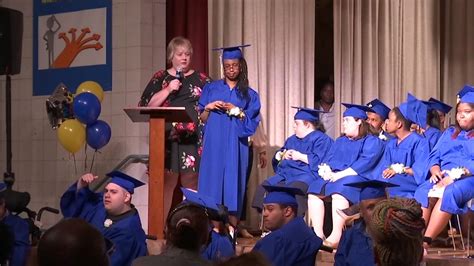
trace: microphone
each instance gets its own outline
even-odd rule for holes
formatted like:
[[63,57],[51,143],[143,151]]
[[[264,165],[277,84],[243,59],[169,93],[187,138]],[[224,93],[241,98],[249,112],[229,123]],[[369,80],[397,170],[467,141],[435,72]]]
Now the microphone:
[[183,75],[181,67],[178,67],[176,70],[176,77],[181,83],[183,79],[184,77],[184,73]]

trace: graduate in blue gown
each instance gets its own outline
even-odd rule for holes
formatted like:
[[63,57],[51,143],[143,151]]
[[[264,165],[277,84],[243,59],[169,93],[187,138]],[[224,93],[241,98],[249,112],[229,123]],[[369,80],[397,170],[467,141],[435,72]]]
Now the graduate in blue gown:
[[425,236],[434,239],[441,232],[448,222],[452,214],[462,214],[467,212],[468,208],[467,203],[474,198],[474,128],[474,88],[465,88],[459,93],[460,97],[460,101],[456,107],[456,125],[445,130],[438,143],[430,154],[426,168],[427,175],[431,178],[420,186],[416,192],[415,197],[418,202],[422,205],[423,212],[423,216],[427,224]]
[[202,258],[215,263],[223,262],[224,261],[235,255],[235,249],[231,242],[230,237],[223,226],[218,226],[226,223],[228,219],[225,206],[216,203],[215,200],[201,193],[198,193],[182,187],[181,189],[185,198],[185,203],[191,203],[199,206],[205,209],[210,221],[209,228],[209,242],[205,248],[201,253]]
[[225,78],[206,85],[199,100],[200,119],[205,123],[203,131],[203,147],[198,184],[198,191],[211,197],[218,203],[227,206],[231,214],[230,222],[235,227],[242,212],[243,201],[246,185],[246,176],[248,165],[249,148],[248,143],[248,137],[254,134],[260,121],[260,101],[257,92],[248,86],[246,62],[239,47],[223,48],[222,62]]
[[440,126],[441,126],[440,130],[443,131],[446,129],[446,116],[450,111],[452,108],[453,107],[441,101],[431,97],[428,101],[433,109],[437,111],[440,121]]
[[318,172],[318,177],[310,186],[308,190],[308,213],[314,229],[316,233],[319,237],[324,238],[323,228],[324,214],[324,203],[322,199],[331,195],[332,204],[333,230],[330,235],[325,241],[325,245],[336,248],[341,236],[343,225],[344,227],[344,219],[336,213],[337,209],[344,209],[348,208],[350,203],[358,203],[360,190],[361,189],[345,186],[345,184],[364,180],[364,178],[369,178],[373,169],[378,162],[383,153],[384,145],[382,141],[377,137],[377,133],[367,122],[367,112],[371,109],[366,106],[350,104],[342,104],[348,108],[343,114],[344,119],[343,121],[344,135],[338,138],[332,146],[327,157],[320,166]]
[[384,129],[385,122],[388,117],[389,111],[390,113],[390,108],[378,99],[374,99],[365,105],[371,109],[367,113],[367,118],[368,116],[367,122],[374,127],[375,130],[379,133],[378,137],[385,143],[393,137],[393,136],[387,133]]
[[0,222],[6,225],[9,231],[13,237],[13,247],[11,255],[9,257],[9,266],[21,266],[26,265],[27,257],[30,249],[29,236],[29,226],[28,222],[24,219],[16,215],[11,214],[7,208],[6,209],[6,204],[3,191],[7,190],[6,189],[6,185],[4,183],[0,183]]
[[356,187],[361,189],[360,198],[360,210],[362,219],[358,219],[353,226],[344,231],[336,253],[334,259],[335,261],[334,266],[358,266],[356,265],[367,266],[375,265],[375,261],[372,242],[371,238],[366,229],[366,225],[370,223],[373,209],[378,202],[387,198],[385,188],[397,186],[388,182],[373,180],[359,182],[346,184],[347,186]]
[[263,253],[266,258],[275,266],[286,266],[290,265],[307,266],[311,266],[315,265],[316,255],[322,244],[322,240],[314,234],[314,233],[306,224],[302,217],[297,217],[297,211],[298,205],[294,194],[304,194],[300,189],[281,185],[272,186],[266,185],[264,186],[268,193],[264,200],[264,207],[263,214],[265,227],[272,231],[267,235],[256,243],[253,250]]
[[[262,185],[273,185],[281,183],[290,186],[299,188],[306,194],[308,188],[312,181],[316,179],[316,174],[318,170],[318,166],[326,156],[333,142],[331,138],[324,133],[324,129],[319,120],[319,113],[323,111],[306,108],[297,108],[298,110],[294,117],[294,124],[293,126],[295,133],[286,140],[284,146],[278,150],[272,161],[275,173],[275,175],[270,177],[263,182],[256,190],[252,207],[256,208],[261,211],[265,191]],[[298,204],[298,215],[304,215],[307,208],[307,200],[306,196],[297,196]]]
[[111,181],[107,185],[103,193],[94,193],[87,186],[98,177],[91,174],[86,174],[81,177],[78,182],[71,186],[63,195],[60,202],[61,210],[65,217],[78,217],[84,219],[98,229],[105,237],[113,242],[115,249],[110,258],[111,265],[130,265],[135,258],[146,255],[147,251],[145,234],[143,230],[138,212],[131,203],[131,198],[135,188],[145,184],[138,180],[119,171],[114,171],[106,175],[111,177]]
[[374,178],[377,180],[389,179],[391,183],[399,185],[388,190],[390,197],[396,197],[413,198],[416,190],[425,180],[424,174],[426,161],[430,151],[427,139],[414,132],[410,131],[410,127],[413,122],[419,124],[423,127],[426,127],[426,105],[409,94],[408,100],[397,107],[393,108],[389,115],[386,128],[388,132],[397,136],[388,142],[381,160],[374,172]]

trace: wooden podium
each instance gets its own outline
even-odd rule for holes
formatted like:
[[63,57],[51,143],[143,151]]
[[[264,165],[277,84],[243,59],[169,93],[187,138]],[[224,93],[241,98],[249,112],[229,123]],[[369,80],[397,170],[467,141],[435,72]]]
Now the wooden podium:
[[164,219],[166,214],[164,212],[164,174],[165,169],[164,165],[165,159],[165,122],[193,122],[183,107],[135,107],[133,108],[125,108],[124,110],[133,122],[149,122],[149,171],[148,222],[148,234],[157,236],[162,240],[164,237]]

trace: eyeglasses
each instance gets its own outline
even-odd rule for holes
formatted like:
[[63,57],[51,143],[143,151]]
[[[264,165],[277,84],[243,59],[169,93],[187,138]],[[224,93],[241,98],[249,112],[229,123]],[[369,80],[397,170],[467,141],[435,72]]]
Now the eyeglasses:
[[224,69],[225,70],[236,69],[240,67],[240,63],[235,63],[231,64],[225,64],[223,65]]

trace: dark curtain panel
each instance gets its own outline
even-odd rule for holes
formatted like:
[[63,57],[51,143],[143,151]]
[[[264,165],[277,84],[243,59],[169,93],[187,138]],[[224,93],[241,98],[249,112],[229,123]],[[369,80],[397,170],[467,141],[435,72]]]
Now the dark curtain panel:
[[176,36],[182,36],[189,39],[191,41],[194,51],[192,59],[192,66],[195,70],[208,73],[208,54],[209,50],[208,45],[208,17],[207,0],[167,0],[166,5],[166,40],[167,45],[171,39]]

